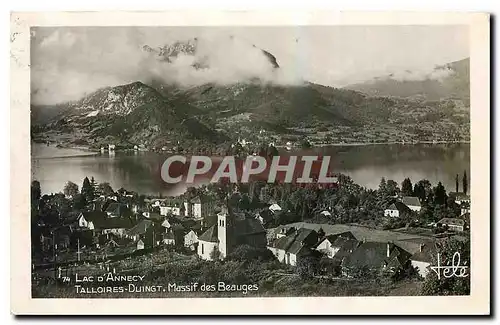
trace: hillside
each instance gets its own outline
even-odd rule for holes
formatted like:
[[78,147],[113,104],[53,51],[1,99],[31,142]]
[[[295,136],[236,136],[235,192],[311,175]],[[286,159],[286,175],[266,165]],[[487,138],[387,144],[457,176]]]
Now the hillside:
[[86,96],[78,101],[59,105],[51,110],[59,110],[58,114],[53,117],[50,122],[39,126],[38,130],[47,133],[47,138],[58,138],[63,142],[69,141],[74,143],[90,145],[97,147],[111,142],[124,145],[143,144],[154,145],[158,143],[168,143],[175,144],[179,141],[198,140],[205,142],[219,142],[224,138],[201,123],[194,117],[173,106],[153,88],[139,82],[115,87],[104,88]]
[[362,92],[372,96],[394,96],[406,98],[420,96],[427,100],[455,99],[464,101],[468,105],[469,98],[470,78],[470,65],[469,58],[436,67],[431,71],[423,76],[411,71],[406,71],[396,75],[392,74],[364,82],[347,86],[345,88]]
[[468,137],[468,111],[457,105],[452,101],[427,101],[419,99],[408,99],[381,97],[371,97],[356,91],[335,88],[309,83],[298,86],[285,86],[251,83],[241,83],[228,86],[210,84],[196,87],[183,91],[159,90],[169,98],[175,98],[186,111],[191,112],[208,125],[225,133],[233,139],[237,137],[254,138],[264,130],[273,141],[296,140],[304,136],[310,137],[315,143],[382,141],[432,141],[438,138],[456,139]]
[[[100,89],[76,101],[50,106],[32,106],[32,136],[37,141],[52,141],[62,144],[91,146],[95,148],[112,143],[127,147],[142,144],[148,147],[167,147],[175,150],[180,146],[190,150],[219,151],[238,139],[243,138],[260,145],[272,142],[282,145],[288,141],[300,143],[305,139],[315,144],[417,141],[469,141],[468,81],[469,64],[468,59],[435,68],[436,75],[446,75],[441,80],[399,81],[390,77],[341,89],[306,82],[292,85],[284,85],[262,80],[256,77],[230,84],[208,83],[189,87],[154,79],[147,84],[139,82]],[[184,42],[177,42],[158,48],[144,46],[142,50],[167,64],[180,55],[190,55],[196,58],[191,69],[207,69],[211,58],[198,54],[198,40],[194,39]],[[267,51],[257,48],[266,59],[267,68],[277,72],[280,68],[277,59]]]

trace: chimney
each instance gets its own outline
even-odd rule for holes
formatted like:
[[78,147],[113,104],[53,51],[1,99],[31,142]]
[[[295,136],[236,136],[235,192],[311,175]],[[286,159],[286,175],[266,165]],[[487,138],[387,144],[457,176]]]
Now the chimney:
[[420,244],[419,251],[422,252],[425,245],[426,244]]
[[390,257],[390,244],[388,241],[387,246],[387,251],[386,256],[389,257]]

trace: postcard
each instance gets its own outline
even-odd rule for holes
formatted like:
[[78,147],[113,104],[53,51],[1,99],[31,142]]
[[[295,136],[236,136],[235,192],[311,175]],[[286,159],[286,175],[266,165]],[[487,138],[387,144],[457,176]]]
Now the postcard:
[[490,110],[489,15],[480,13],[341,12],[186,12],[29,12],[11,14],[11,309],[13,314],[150,315],[488,315],[490,311]]

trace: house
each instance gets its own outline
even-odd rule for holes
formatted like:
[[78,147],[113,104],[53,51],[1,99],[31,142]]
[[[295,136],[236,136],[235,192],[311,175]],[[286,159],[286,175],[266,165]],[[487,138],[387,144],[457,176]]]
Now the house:
[[277,227],[275,234],[276,239],[278,239],[289,235],[293,233],[296,229],[293,227]]
[[156,199],[152,201],[151,206],[151,207],[155,208],[153,207],[160,207],[163,201],[163,199]]
[[337,261],[338,261],[339,265],[340,265],[344,258],[351,254],[351,253],[362,243],[357,240],[352,238],[338,237],[332,244],[333,248],[337,248],[335,254],[333,255],[333,259]]
[[344,246],[348,245],[349,246],[355,246],[358,242],[354,236],[350,231],[345,233],[328,235],[321,239],[315,247],[315,250],[319,251],[325,255],[329,258],[333,258],[340,250]]
[[403,249],[389,242],[385,243],[381,242],[363,242],[350,254],[345,257],[341,263],[342,275],[351,277],[360,275],[359,271],[374,272],[395,273],[405,269],[408,267],[411,254]]
[[85,211],[80,214],[77,220],[78,220],[78,226],[82,228],[86,228],[92,230],[96,229],[94,224],[96,220],[101,219],[103,220],[107,218],[107,214],[105,212],[97,210],[93,210],[95,211]]
[[161,222],[164,220],[165,220],[165,216],[160,215],[158,212],[143,212],[143,216],[148,219],[152,221]]
[[403,204],[405,204],[410,210],[418,212],[421,210],[421,205],[418,197],[410,196],[403,196],[401,200]]
[[274,213],[281,211],[282,211],[282,208],[277,204],[275,203],[269,206],[269,210]]
[[189,200],[184,202],[184,216],[193,218],[200,219],[207,215],[211,215],[214,214],[216,206],[216,201],[212,197],[205,195],[201,195]]
[[251,216],[247,216],[244,214],[229,213],[225,209],[217,214],[217,223],[213,225],[204,232],[198,238],[198,255],[203,259],[212,260],[217,254],[221,260],[228,256],[237,246],[245,244],[257,248],[265,248],[267,243],[266,236],[266,232],[262,225],[258,220]]
[[102,220],[97,219],[94,223],[95,229],[100,231],[104,235],[109,234],[113,234],[117,236],[121,237],[125,236],[127,230],[133,227],[133,223],[132,219],[128,218],[109,218]]
[[330,217],[332,216],[331,212],[330,212],[326,210],[322,211],[320,214],[321,216]]
[[411,211],[410,208],[403,203],[398,201],[392,203],[388,208],[384,210],[384,216],[386,217],[397,218],[401,217],[404,213],[407,213]]
[[125,190],[127,189],[121,188],[116,192],[120,195],[124,197],[126,197],[130,198],[134,197],[134,192],[130,191]]
[[175,245],[175,237],[173,231],[169,231],[165,233],[163,233],[163,241],[162,239],[163,244],[168,245]]
[[197,243],[198,245],[198,236],[194,230],[190,230],[184,237],[184,247],[186,247],[194,251],[196,248]]
[[130,218],[133,214],[132,212],[126,204],[116,202],[112,202],[105,208],[104,212],[105,211],[109,218]]
[[213,225],[202,234],[198,239],[198,248],[197,252],[199,257],[206,260],[211,260],[215,253],[218,249],[219,239],[218,230],[218,226]]
[[166,218],[161,224],[161,226],[165,228],[165,232],[169,232],[168,231],[172,226],[168,220]]
[[182,203],[177,199],[173,198],[169,198],[162,201],[159,206],[160,212],[162,216],[172,215],[179,216],[181,215],[181,211]]
[[278,238],[269,244],[268,248],[277,258],[282,263],[292,265],[296,265],[300,258],[311,255],[311,250],[318,240],[318,235],[316,231],[304,228],[296,229],[294,228],[288,235]]
[[265,208],[257,212],[255,216],[257,220],[258,220],[264,225],[268,224],[270,222],[274,219],[274,213],[273,213],[267,208]]
[[131,239],[135,241],[139,240],[142,236],[144,236],[149,229],[153,230],[154,226],[154,222],[150,220],[141,220],[138,224],[131,228],[126,232],[126,237]]
[[461,215],[462,215],[469,213],[470,215],[470,203],[462,203],[461,206]]
[[431,243],[425,244],[421,243],[419,251],[412,255],[410,259],[412,266],[418,270],[419,275],[425,278],[429,271],[429,267],[434,263],[434,259],[437,258],[437,248],[435,243]]
[[173,215],[180,216],[181,214],[180,209],[181,211],[180,205],[178,206],[160,206],[160,215],[165,216],[169,215]]
[[113,238],[111,238],[105,243],[101,246],[101,250],[103,250],[107,252],[112,252],[121,247],[120,246]]
[[461,232],[464,231],[465,227],[465,220],[456,218],[444,218],[437,222],[437,226],[447,226],[449,230],[453,231],[457,231]]
[[461,205],[465,203],[466,203],[470,204],[471,200],[470,201],[470,196],[462,192],[451,192],[447,195],[452,198],[453,198],[456,204]]

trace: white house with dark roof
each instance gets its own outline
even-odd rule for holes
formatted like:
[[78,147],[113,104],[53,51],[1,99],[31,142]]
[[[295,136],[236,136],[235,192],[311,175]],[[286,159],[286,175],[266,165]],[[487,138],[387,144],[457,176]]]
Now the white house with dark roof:
[[276,257],[281,262],[290,265],[296,265],[300,258],[311,254],[311,250],[318,240],[318,235],[316,231],[304,228],[294,229],[288,235],[278,238],[272,242],[267,247]]
[[429,268],[433,262],[433,259],[437,257],[437,248],[435,243],[421,243],[419,251],[412,255],[410,259],[412,266],[418,270],[419,275],[424,278],[429,272]]
[[357,271],[364,269],[372,271],[382,271],[390,273],[393,273],[405,268],[411,263],[410,260],[411,254],[395,244],[389,242],[385,243],[381,242],[363,242],[350,254],[343,259],[341,264],[342,270],[342,274],[346,276],[355,276]]
[[197,219],[201,219],[206,216],[214,213],[216,205],[216,201],[211,197],[207,195],[201,195],[186,201],[183,203],[184,207],[184,216],[193,218]]
[[119,218],[130,217],[132,216],[132,212],[130,208],[125,204],[116,202],[112,202],[104,209],[107,214],[109,218]]
[[174,231],[168,231],[165,233],[163,233],[163,237],[162,240],[163,244],[168,245],[175,245],[175,236],[173,232]]
[[402,214],[410,211],[410,208],[405,205],[404,203],[397,201],[390,205],[384,211],[384,216],[386,217],[397,218],[401,217]]
[[175,198],[168,198],[161,201],[159,207],[160,211],[160,215],[165,216],[172,214],[170,215],[180,216],[181,212],[182,202]]
[[320,214],[320,215],[330,217],[332,216],[331,212],[327,210],[323,210]]
[[269,206],[269,210],[273,212],[274,213],[278,212],[282,210],[281,206],[279,206],[279,205],[275,203]]
[[410,210],[418,212],[421,210],[421,204],[418,198],[419,197],[409,196],[403,196],[401,200],[401,202],[407,206]]
[[198,236],[194,230],[190,230],[187,234],[184,235],[184,247],[191,248],[189,249],[193,250],[195,249],[197,244],[198,244]]
[[438,227],[439,225],[443,226],[447,226],[449,230],[461,232],[465,230],[465,222],[463,219],[453,218],[444,218],[437,222]]
[[344,233],[328,235],[319,241],[315,248],[315,250],[319,251],[325,255],[329,258],[333,258],[340,250],[346,243],[350,241],[357,242],[356,238],[349,232]]
[[451,192],[447,195],[452,198],[453,198],[456,204],[461,205],[466,203],[470,203],[470,196],[462,192]]

